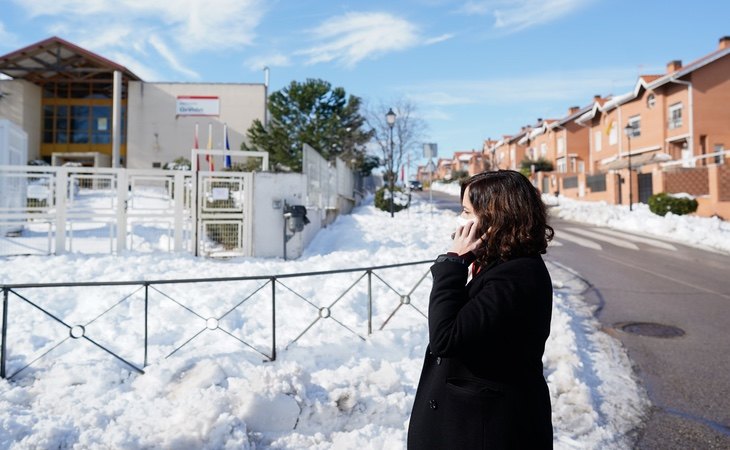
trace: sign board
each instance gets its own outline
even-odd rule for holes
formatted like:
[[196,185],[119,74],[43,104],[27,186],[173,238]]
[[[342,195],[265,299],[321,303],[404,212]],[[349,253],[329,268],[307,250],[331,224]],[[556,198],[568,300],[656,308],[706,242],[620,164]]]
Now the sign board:
[[176,116],[218,116],[220,113],[220,99],[216,96],[178,96],[176,103]]
[[216,201],[221,200],[228,200],[229,198],[229,189],[224,187],[223,188],[219,187],[214,187],[216,188],[212,188],[212,200]]
[[425,143],[423,146],[423,157],[429,159],[438,157],[437,152],[437,144],[435,143]]
[[425,171],[428,173],[434,173],[435,171],[435,164],[430,159],[425,168]]

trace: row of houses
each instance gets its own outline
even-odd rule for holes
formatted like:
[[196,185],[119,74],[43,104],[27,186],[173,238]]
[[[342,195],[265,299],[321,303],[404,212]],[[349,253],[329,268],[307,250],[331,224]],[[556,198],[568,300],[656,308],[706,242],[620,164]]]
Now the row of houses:
[[[490,169],[519,169],[523,166],[532,168],[532,181],[545,193],[553,193],[586,200],[601,200],[614,204],[645,202],[653,194],[661,192],[691,194],[697,198],[699,204],[698,215],[707,216],[715,215],[730,219],[730,169],[725,163],[730,149],[730,35],[720,39],[716,50],[684,66],[680,60],[669,61],[664,74],[641,75],[630,92],[614,96],[595,96],[587,106],[568,108],[565,116],[557,119],[541,119],[513,134],[486,140],[481,151],[457,152],[453,158],[438,160],[433,179],[449,179],[457,170],[471,174]],[[429,179],[424,167],[419,169],[419,178]],[[547,161],[552,170],[543,170]]]

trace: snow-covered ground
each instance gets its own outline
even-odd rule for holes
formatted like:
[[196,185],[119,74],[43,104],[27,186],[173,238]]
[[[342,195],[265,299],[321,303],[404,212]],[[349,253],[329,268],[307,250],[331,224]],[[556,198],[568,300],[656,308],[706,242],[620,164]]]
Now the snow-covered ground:
[[[85,339],[70,339],[68,328],[10,292],[8,314],[8,375],[35,361],[9,381],[0,381],[0,448],[124,448],[224,449],[229,448],[404,449],[409,415],[428,338],[426,318],[430,276],[418,285],[429,264],[374,271],[373,278],[373,334],[367,335],[367,277],[355,283],[363,273],[281,279],[276,289],[276,334],[278,355],[275,362],[262,362],[271,345],[271,286],[267,280],[156,285],[149,288],[148,365],[143,376]],[[392,218],[368,203],[319,232],[302,257],[295,261],[247,258],[220,260],[198,259],[188,255],[132,252],[116,256],[71,255],[0,258],[0,283],[143,280],[274,275],[430,260],[446,250],[457,215],[418,204]],[[549,264],[555,290],[552,329],[543,361],[552,399],[556,449],[600,448],[617,449],[627,448],[649,405],[621,345],[602,331],[580,293],[586,288],[569,268]],[[68,325],[84,324],[84,335],[139,366],[144,359],[144,290],[135,285],[100,288],[20,289],[16,292]],[[411,304],[403,304],[383,329],[379,328],[409,292]]]
[[[561,196],[543,195],[544,202],[549,205],[551,216],[563,219],[663,238],[688,245],[730,254],[730,222],[722,220],[716,217],[710,218],[691,215],[676,215],[669,213],[663,217],[652,213],[646,204],[639,203],[633,204],[633,212],[626,205],[611,205],[602,201],[598,202],[580,201]],[[459,196],[460,191],[459,183],[433,183],[433,189]]]

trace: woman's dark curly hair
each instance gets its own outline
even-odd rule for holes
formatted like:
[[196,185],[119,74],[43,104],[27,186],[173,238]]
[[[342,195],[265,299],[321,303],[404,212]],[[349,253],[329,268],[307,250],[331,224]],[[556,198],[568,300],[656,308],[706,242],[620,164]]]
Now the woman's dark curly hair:
[[523,174],[510,170],[500,170],[479,173],[461,183],[461,201],[469,187],[469,199],[472,204],[479,223],[478,235],[485,236],[482,246],[475,252],[478,264],[484,266],[496,260],[505,261],[517,257],[541,254],[545,254],[548,243],[554,236],[554,229],[548,225],[546,208],[537,190]]

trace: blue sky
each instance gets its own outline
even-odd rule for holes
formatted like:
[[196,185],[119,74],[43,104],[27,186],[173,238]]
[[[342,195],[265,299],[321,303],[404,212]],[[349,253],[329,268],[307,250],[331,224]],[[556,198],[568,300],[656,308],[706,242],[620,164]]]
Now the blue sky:
[[570,105],[586,106],[594,95],[622,94],[632,88],[639,74],[663,73],[668,60],[681,59],[685,64],[715,50],[720,36],[730,35],[730,2],[715,0],[678,1],[674,0],[473,0],[330,1],[322,0],[0,0],[0,55],[56,35],[128,67],[146,81],[205,82],[263,82],[263,66],[270,67],[271,90],[278,90],[293,80],[322,78],[375,105],[403,97],[415,103],[428,128],[424,141],[438,143],[440,156],[450,156],[453,152],[480,148],[484,139],[513,133],[539,118],[562,118]]

